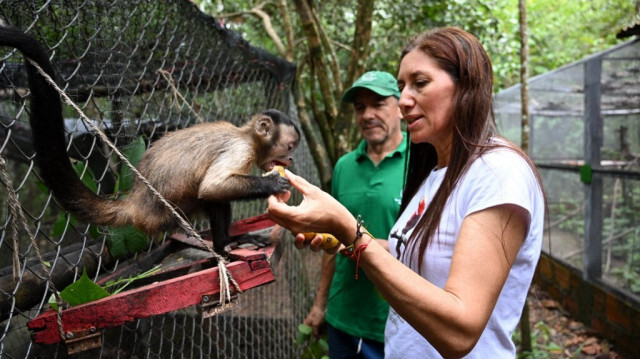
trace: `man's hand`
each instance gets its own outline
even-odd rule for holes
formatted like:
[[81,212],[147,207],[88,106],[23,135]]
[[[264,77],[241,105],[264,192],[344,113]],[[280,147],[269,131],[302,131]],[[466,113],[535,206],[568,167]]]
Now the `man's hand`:
[[315,339],[320,337],[320,330],[324,324],[325,320],[325,312],[327,311],[314,304],[310,310],[308,314],[303,323],[312,327]]

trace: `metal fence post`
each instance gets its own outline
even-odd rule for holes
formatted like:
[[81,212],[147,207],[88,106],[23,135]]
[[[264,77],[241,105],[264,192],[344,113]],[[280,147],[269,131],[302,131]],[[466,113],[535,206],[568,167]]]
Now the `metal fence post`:
[[[584,229],[583,275],[585,279],[590,280],[600,278],[602,274],[602,262],[603,192],[602,175],[597,171],[593,171],[590,182],[585,182],[584,203],[585,218]],[[602,58],[598,56],[591,59],[585,63],[584,84],[584,101],[585,106],[584,117],[585,122],[584,151],[585,166],[590,169],[600,167],[601,155],[601,148],[603,141],[603,126],[601,112],[601,84]]]

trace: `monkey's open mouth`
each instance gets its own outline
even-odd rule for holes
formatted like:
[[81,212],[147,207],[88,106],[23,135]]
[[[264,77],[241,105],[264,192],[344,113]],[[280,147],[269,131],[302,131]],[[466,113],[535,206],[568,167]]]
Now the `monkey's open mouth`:
[[278,166],[287,167],[291,165],[291,163],[284,162],[275,160],[265,165],[263,168],[264,171],[267,172],[271,171],[275,166]]

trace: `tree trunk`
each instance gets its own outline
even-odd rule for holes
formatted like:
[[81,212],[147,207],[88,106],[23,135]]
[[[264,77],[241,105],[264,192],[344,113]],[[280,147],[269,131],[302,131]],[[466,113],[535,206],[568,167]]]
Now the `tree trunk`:
[[[33,259],[26,262],[26,269],[21,275],[19,291],[15,292],[16,284],[9,268],[0,269],[0,293],[14,293],[10,295],[0,295],[0,322],[8,318],[12,311],[20,310],[25,312],[42,301],[43,293],[48,289],[48,284],[40,262]],[[97,270],[100,263],[107,263],[111,260],[104,251],[101,243],[92,244],[88,246],[84,243],[77,243],[63,249],[61,253],[52,252],[42,255],[45,261],[56,261],[50,275],[54,284],[59,291],[63,290],[66,286],[72,283],[76,274],[76,270],[81,271],[84,267],[89,275],[93,275]]]
[[530,132],[529,109],[528,105],[529,101],[528,76],[528,59],[529,55],[528,42],[526,10],[526,0],[519,0],[519,9],[520,31],[521,49],[520,53],[521,61],[521,72],[520,76],[521,90],[521,148],[527,153],[529,153],[529,134]]
[[[529,131],[528,84],[528,58],[529,54],[528,47],[527,22],[526,13],[526,0],[519,0],[519,17],[520,31],[521,49],[520,53],[521,57],[521,75],[520,79],[521,85],[521,148],[527,153],[529,153]],[[519,325],[521,333],[521,352],[532,353],[532,348],[528,300],[525,300],[525,302]]]
[[[350,58],[345,78],[345,88],[348,88],[359,76],[365,72],[364,64],[369,54],[372,28],[372,22],[375,0],[362,0],[358,2],[355,26]],[[341,102],[340,111],[338,121],[335,125],[337,132],[342,139],[341,143],[336,154],[336,159],[353,149],[359,136],[355,122],[354,114],[352,106]],[[339,94],[339,102],[342,94]]]

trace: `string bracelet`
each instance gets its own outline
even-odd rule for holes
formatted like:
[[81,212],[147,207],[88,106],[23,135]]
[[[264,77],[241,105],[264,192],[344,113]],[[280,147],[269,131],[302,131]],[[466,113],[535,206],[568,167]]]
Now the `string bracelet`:
[[[373,240],[373,236],[363,226],[363,222],[358,214],[357,221],[356,235],[354,240],[351,244],[340,251],[344,255],[356,262],[355,275],[356,281],[358,278],[359,261],[360,261],[361,252],[365,250],[370,242]],[[370,238],[368,242],[355,247],[355,243],[366,233]]]

